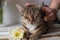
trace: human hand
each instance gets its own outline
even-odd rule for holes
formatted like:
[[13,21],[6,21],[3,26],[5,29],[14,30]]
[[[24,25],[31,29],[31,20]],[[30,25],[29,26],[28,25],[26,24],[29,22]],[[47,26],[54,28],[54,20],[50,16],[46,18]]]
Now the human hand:
[[[46,11],[46,16],[44,18],[45,21],[49,21],[57,19],[55,18],[57,17],[55,12],[52,12],[54,11],[50,8],[45,6],[42,6],[42,9],[45,13]],[[34,5],[36,4],[30,3],[26,3],[26,5],[24,6]]]
[[33,3],[26,3],[25,6],[34,5],[36,4]]
[[42,10],[46,12],[46,16],[44,18],[45,21],[49,21],[57,19],[55,18],[57,17],[55,12],[53,12],[53,10],[51,8],[43,6],[42,9]]

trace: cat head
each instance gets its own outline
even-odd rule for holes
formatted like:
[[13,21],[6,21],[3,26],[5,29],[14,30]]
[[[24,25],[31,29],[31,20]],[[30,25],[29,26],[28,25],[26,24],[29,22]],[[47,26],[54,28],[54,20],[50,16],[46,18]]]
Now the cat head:
[[22,6],[16,5],[23,18],[27,20],[29,22],[34,23],[35,21],[40,19],[41,15],[40,8],[41,8],[43,4],[40,6],[41,5],[36,6],[38,5],[34,5],[24,6],[26,7]]

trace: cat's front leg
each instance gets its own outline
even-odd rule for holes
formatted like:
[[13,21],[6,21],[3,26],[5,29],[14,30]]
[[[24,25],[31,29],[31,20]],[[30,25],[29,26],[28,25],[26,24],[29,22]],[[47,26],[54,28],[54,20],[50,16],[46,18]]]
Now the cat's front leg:
[[31,35],[29,40],[38,40],[38,37]]
[[30,33],[28,29],[27,29],[23,26],[24,33],[23,38],[24,39],[29,39],[30,35]]
[[39,38],[42,34],[43,32],[44,34],[45,29],[44,28],[40,29],[42,28],[37,28],[37,29],[33,31],[31,37],[30,35],[30,40],[38,40]]
[[30,36],[29,40],[37,40],[39,38],[40,34],[38,31],[37,33],[35,33],[31,35]]
[[31,34],[27,31],[25,31],[23,36],[22,40],[28,40],[30,35]]

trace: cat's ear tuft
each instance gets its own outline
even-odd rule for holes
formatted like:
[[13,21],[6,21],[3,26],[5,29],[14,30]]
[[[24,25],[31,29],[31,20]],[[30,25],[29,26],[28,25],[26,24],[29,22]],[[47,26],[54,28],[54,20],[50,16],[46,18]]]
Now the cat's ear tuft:
[[42,6],[46,5],[44,4],[46,3],[42,2]]
[[17,4],[16,5],[16,6],[20,13],[23,9],[23,7]]
[[42,8],[44,6],[44,2],[43,1],[41,5],[38,5],[39,8]]

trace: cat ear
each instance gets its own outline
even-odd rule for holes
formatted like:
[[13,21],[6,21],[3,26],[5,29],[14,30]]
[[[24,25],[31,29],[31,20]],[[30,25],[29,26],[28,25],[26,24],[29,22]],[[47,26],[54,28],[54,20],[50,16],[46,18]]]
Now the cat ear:
[[17,4],[16,5],[16,6],[20,13],[23,9],[23,7]]
[[42,2],[42,6],[46,5],[44,4],[46,3]]
[[44,6],[44,2],[43,1],[41,5],[38,5],[38,8],[42,8]]

